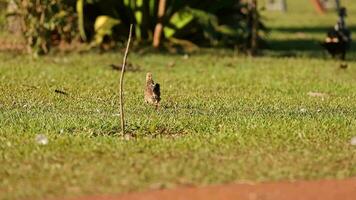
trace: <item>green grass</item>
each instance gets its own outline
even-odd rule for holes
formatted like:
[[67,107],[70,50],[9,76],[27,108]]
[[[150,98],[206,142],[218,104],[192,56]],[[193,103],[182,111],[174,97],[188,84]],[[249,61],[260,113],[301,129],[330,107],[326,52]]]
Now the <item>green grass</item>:
[[[186,60],[180,55],[139,54],[131,53],[129,61],[142,66],[142,71],[127,73],[125,77],[127,129],[133,137],[127,138],[119,135],[118,92],[119,73],[111,70],[107,65],[120,62],[121,58],[117,53],[99,54],[94,53],[50,56],[34,60],[25,56],[1,53],[0,61],[0,199],[38,199],[68,196],[121,193],[190,184],[201,185],[248,181],[259,181],[344,178],[356,176],[356,148],[350,145],[350,140],[356,133],[356,61],[352,59],[354,52],[350,54],[349,68],[345,70],[338,69],[338,62],[330,60],[321,50],[313,45],[326,34],[322,31],[304,32],[313,39],[295,49],[291,42],[298,43],[299,35],[281,28],[286,27],[305,30],[302,27],[327,27],[329,23],[333,24],[332,13],[322,16],[312,15],[313,11],[308,9],[300,16],[302,4],[291,3],[296,8],[286,15],[266,12],[268,26],[273,27],[270,37],[272,49],[264,52],[265,56],[256,58],[237,56],[230,50],[203,50]],[[153,71],[154,78],[162,87],[162,109],[156,111],[143,103],[143,88],[146,71]],[[48,136],[49,144],[43,146],[36,143],[35,138],[38,133]],[[306,94],[311,91],[329,94],[326,98],[311,97]],[[55,93],[55,88],[69,92],[68,96]],[[177,64],[172,69],[166,66],[173,61]],[[295,21],[299,17],[305,21],[301,23]],[[294,55],[285,58],[285,53]],[[350,7],[355,10],[355,4]]]

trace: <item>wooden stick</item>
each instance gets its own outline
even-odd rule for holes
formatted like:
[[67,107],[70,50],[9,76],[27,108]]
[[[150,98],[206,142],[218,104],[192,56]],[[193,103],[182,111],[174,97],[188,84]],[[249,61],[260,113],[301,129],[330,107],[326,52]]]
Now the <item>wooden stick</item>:
[[120,82],[120,93],[119,91],[120,97],[120,109],[121,127],[121,134],[124,135],[125,133],[125,122],[124,118],[123,97],[123,82],[125,70],[127,58],[129,50],[132,34],[133,23],[132,25],[131,23],[130,27],[128,40],[125,53],[124,55],[122,67],[121,71]]

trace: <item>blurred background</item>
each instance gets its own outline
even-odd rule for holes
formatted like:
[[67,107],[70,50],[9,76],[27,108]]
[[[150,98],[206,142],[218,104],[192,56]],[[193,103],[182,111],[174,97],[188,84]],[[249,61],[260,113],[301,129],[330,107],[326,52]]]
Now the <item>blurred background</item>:
[[230,48],[243,53],[258,54],[260,49],[267,49],[268,52],[291,56],[299,54],[316,56],[321,53],[322,49],[320,43],[324,41],[328,31],[334,27],[338,20],[338,8],[342,6],[346,7],[350,16],[345,20],[350,31],[355,30],[354,20],[352,15],[356,9],[355,3],[350,0],[220,0],[212,0],[207,3],[197,0],[73,0],[0,0],[0,25],[1,29],[0,38],[0,50],[12,50],[30,53],[36,55],[47,54],[53,51],[84,51],[95,49],[106,51],[122,47],[127,39],[129,25],[134,23],[134,47],[139,48],[149,48],[181,53],[195,51],[202,47],[209,47]]

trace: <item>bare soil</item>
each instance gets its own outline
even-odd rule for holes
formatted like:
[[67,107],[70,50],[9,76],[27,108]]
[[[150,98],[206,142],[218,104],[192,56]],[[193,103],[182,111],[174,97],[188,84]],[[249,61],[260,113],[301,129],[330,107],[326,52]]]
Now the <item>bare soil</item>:
[[127,194],[115,196],[97,196],[77,198],[71,200],[159,200],[163,199],[172,200],[185,200],[189,199],[200,200],[276,200],[356,200],[356,178],[352,178],[345,180],[333,180],[311,181],[283,182],[248,184],[233,184],[216,186],[198,187],[187,187],[172,189],[157,190],[151,191]]
[[1,51],[8,52],[6,51],[19,52],[26,52],[26,45],[24,41],[18,41],[16,40],[12,41],[8,41],[10,40],[0,38],[0,53]]

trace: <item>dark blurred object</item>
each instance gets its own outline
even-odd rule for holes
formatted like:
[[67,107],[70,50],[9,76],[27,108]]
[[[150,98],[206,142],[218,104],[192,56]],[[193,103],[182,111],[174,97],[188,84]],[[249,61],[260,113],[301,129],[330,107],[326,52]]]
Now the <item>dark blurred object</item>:
[[[127,63],[125,69],[125,71],[136,72],[141,70],[141,67],[138,65],[130,63]],[[121,63],[120,65],[114,64],[110,64],[110,67],[114,70],[121,71],[122,67]]]
[[251,34],[251,46],[249,49],[249,53],[251,56],[255,56],[257,54],[258,46],[258,41],[259,23],[259,16],[257,8],[258,8],[257,1],[258,0],[251,0],[251,1],[248,8],[249,8],[250,18]]
[[246,30],[248,30],[246,37],[244,46],[239,48],[245,50],[249,55],[254,56],[258,55],[260,53],[259,50],[260,49],[266,46],[266,43],[263,37],[262,38],[263,33],[269,32],[265,25],[261,22],[261,18],[262,18],[258,9],[257,0],[249,0],[247,6],[245,13],[247,18]]
[[348,64],[344,63],[342,63],[341,65],[340,63],[340,68],[343,69],[347,69],[348,68]]
[[339,19],[337,23],[334,28],[329,31],[328,30],[327,36],[325,40],[322,44],[323,47],[331,54],[333,58],[337,57],[341,59],[341,60],[345,60],[346,53],[349,49],[351,44],[351,34],[350,30],[346,27],[345,20],[346,15],[347,17],[346,8],[342,7],[339,10]]
[[57,89],[55,89],[55,93],[65,95],[67,96],[69,94],[67,92]]

